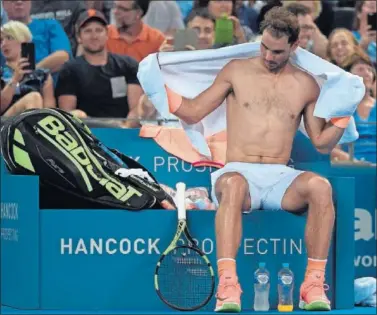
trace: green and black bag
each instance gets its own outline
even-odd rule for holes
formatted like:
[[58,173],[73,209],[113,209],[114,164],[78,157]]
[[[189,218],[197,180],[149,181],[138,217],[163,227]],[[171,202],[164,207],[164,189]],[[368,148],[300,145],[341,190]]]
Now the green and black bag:
[[[96,138],[82,121],[71,115],[59,109],[35,109],[26,111],[6,121],[1,129],[1,152],[8,169],[12,174],[27,175],[37,175],[40,179],[40,183],[46,187],[52,187],[58,191],[73,196],[77,199],[84,199],[92,204],[114,208],[133,210],[156,208],[174,208],[174,202],[165,192],[150,173],[141,164],[113,149],[109,149]],[[149,179],[143,176],[131,175],[124,177],[114,174],[118,169],[141,169],[149,174]]]

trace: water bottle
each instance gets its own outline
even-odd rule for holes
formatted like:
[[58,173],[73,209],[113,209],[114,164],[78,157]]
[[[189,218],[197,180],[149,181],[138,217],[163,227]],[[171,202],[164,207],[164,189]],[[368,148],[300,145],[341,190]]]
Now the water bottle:
[[278,297],[279,295],[278,311],[283,312],[291,312],[293,309],[293,296],[294,280],[294,276],[293,272],[289,268],[289,263],[283,263],[282,268],[278,274]]
[[263,261],[259,263],[259,268],[255,271],[254,276],[255,280],[254,287],[254,294],[255,292],[254,301],[254,311],[268,311],[270,306],[269,303],[270,276],[268,271],[265,266],[266,265]]

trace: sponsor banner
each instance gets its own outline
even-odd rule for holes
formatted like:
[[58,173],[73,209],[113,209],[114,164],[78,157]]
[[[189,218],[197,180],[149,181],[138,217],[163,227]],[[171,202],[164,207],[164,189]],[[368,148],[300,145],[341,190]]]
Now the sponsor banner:
[[[1,287],[4,288],[1,292],[1,300],[5,305],[14,306],[21,306],[27,308],[34,309],[39,307],[39,214],[38,205],[39,201],[38,184],[38,179],[33,176],[2,176],[0,213],[1,231]],[[3,177],[6,177],[6,181],[3,181]]]
[[[68,305],[75,309],[116,309],[162,311],[168,309],[161,302],[154,291],[153,274],[159,257],[169,244],[176,230],[176,211],[152,210],[136,213],[120,211],[84,211],[69,211],[68,214],[61,211],[45,211],[41,212],[45,236],[40,240],[43,251],[43,261],[42,280],[44,308],[63,308]],[[304,243],[305,218],[279,211],[264,212],[260,211],[244,217],[242,238],[237,259],[237,266],[242,287],[244,291],[243,298],[244,309],[251,309],[253,304],[253,273],[261,261],[265,262],[271,274],[271,283],[270,302],[272,307],[277,307],[277,274],[283,262],[288,262],[295,274],[296,284],[294,293],[296,306],[298,302],[299,287],[303,278],[307,260],[306,249]],[[199,246],[208,256],[216,270],[216,244],[214,226],[214,211],[189,211],[188,218],[190,229]],[[331,254],[327,272],[327,279],[331,288],[330,297],[333,293],[333,257]],[[215,298],[205,309],[209,311],[214,308]]]

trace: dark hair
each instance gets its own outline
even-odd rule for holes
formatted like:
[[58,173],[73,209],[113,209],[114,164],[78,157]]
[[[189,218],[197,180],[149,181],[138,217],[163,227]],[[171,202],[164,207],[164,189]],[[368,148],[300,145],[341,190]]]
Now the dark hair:
[[355,55],[351,62],[351,63],[349,66],[349,71],[351,71],[352,67],[358,64],[364,64],[368,66],[372,69],[373,77],[373,81],[375,81],[376,77],[376,69],[375,69],[373,64],[369,58],[367,60],[366,56],[363,56]]
[[[211,0],[195,0],[194,5],[194,9],[199,8],[208,8],[208,5]],[[231,15],[233,16],[237,16],[236,7],[236,0],[232,0],[232,4],[233,4],[232,8],[232,12]]]
[[357,2],[356,0],[355,11],[353,23],[353,30],[358,30],[360,26],[360,20],[358,16],[359,13],[361,13],[363,5],[364,5],[365,1],[366,0],[358,0]]
[[151,0],[134,0],[134,8],[137,8],[141,10],[142,12],[142,18],[147,12],[149,7],[150,1]]
[[193,9],[186,18],[185,20],[185,24],[188,25],[188,23],[192,21],[194,18],[199,17],[201,18],[211,20],[215,25],[215,18],[209,13],[208,8],[203,7],[199,7]]
[[303,15],[303,16],[311,14],[311,9],[299,3],[291,3],[285,7],[289,12],[293,14],[297,17],[299,15]]
[[299,32],[300,31],[298,21],[295,15],[290,12],[284,7],[274,7],[266,13],[260,27],[260,31],[262,34],[264,30],[268,30],[274,37],[279,38],[286,36],[288,37],[288,43],[291,44],[298,40]]

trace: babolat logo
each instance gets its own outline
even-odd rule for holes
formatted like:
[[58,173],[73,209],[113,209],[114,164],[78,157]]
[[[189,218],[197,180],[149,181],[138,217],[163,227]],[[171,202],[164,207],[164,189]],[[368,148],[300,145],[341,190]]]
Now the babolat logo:
[[102,186],[112,195],[123,203],[135,195],[141,198],[142,194],[131,186],[126,187],[114,178],[105,172],[99,162],[92,154],[84,142],[78,143],[72,135],[75,133],[80,142],[81,137],[77,131],[68,132],[63,122],[55,116],[48,116],[38,122],[38,126],[43,129],[37,128],[37,132],[66,156],[75,166],[79,171],[86,185],[89,192],[94,191],[88,175]]
[[14,158],[14,162],[19,165],[28,170],[31,172],[35,173],[35,170],[28,153],[26,150],[25,145],[26,147],[25,141],[22,134],[20,130],[16,128],[14,131],[13,138],[14,142],[12,146],[12,151]]

